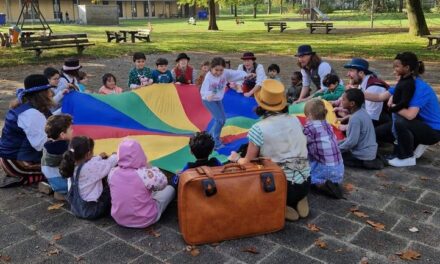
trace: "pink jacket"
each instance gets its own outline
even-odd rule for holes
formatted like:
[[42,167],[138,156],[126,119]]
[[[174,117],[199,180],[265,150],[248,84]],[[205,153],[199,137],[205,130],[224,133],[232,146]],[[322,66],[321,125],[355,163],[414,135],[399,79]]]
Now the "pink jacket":
[[147,159],[140,144],[136,141],[131,139],[126,139],[119,144],[118,155],[119,158],[118,165],[109,175],[109,183],[112,201],[111,215],[118,224],[123,226],[135,228],[144,228],[156,222],[158,214],[158,210],[156,202],[152,197],[152,192],[163,189],[167,184],[167,180],[164,174],[156,167],[152,167],[147,163]]
[[123,92],[123,89],[117,86],[113,89],[114,90],[107,88],[104,84],[99,90],[98,94],[119,94]]

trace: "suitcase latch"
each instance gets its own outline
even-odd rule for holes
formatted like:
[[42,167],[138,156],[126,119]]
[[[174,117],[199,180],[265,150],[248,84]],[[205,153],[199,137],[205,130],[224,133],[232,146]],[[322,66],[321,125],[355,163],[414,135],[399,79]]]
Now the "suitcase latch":
[[274,178],[272,173],[268,172],[266,172],[261,174],[261,180],[263,187],[264,191],[267,192],[273,192],[276,190]]
[[217,190],[215,182],[213,179],[209,178],[210,179],[206,179],[202,180],[202,185],[204,189],[205,193],[206,196],[209,197],[215,195],[217,192]]

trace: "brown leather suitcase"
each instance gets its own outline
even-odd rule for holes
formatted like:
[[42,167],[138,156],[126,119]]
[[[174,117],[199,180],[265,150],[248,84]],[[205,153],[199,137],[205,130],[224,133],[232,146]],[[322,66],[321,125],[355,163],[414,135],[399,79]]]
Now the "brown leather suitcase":
[[277,164],[267,159],[261,159],[256,162],[244,165],[232,164],[216,167],[209,167],[205,166],[185,171],[180,177],[178,191],[178,209],[179,227],[185,241],[191,245],[203,244],[269,233],[283,229],[285,222],[285,213],[287,189],[285,174]]

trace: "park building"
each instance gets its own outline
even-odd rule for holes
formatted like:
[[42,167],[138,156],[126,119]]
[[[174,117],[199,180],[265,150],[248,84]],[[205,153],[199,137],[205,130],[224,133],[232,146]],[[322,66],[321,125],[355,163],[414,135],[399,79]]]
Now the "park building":
[[[156,1],[152,0],[122,0],[118,1],[114,0],[104,1],[82,0],[32,0],[39,8],[45,19],[49,22],[56,22],[63,18],[63,21],[66,21],[66,11],[68,14],[69,22],[78,22],[78,5],[92,5],[94,1],[99,5],[117,5],[118,9],[118,14],[120,19],[135,19],[158,18],[173,18],[194,16],[202,9],[194,6],[184,5],[177,4],[177,0],[160,0]],[[0,13],[6,14],[6,20],[10,23],[17,21],[21,12],[23,6],[28,0],[0,0]],[[33,13],[30,7],[28,12],[24,12],[25,19],[38,19]]]

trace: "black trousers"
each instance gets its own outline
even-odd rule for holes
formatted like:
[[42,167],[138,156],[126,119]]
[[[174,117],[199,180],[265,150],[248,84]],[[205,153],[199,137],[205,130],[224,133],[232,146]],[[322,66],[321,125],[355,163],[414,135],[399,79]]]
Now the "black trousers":
[[[432,145],[440,141],[440,130],[434,130],[424,122],[418,119],[408,120],[400,116],[395,119],[395,128],[398,139],[397,138],[398,143],[395,147],[395,153],[399,159],[405,159],[413,156],[413,151],[419,144],[428,145]],[[375,128],[376,136],[378,142],[384,142],[393,143],[395,139],[392,130],[393,121],[391,121]]]
[[379,120],[372,120],[373,122],[374,127],[378,127],[379,126],[387,123],[393,120],[390,114],[384,111],[382,111],[380,115]]
[[292,182],[288,181],[287,184],[287,200],[286,205],[296,209],[297,207],[298,202],[308,195],[310,188],[310,176],[307,181],[305,181],[301,184],[292,184]]

